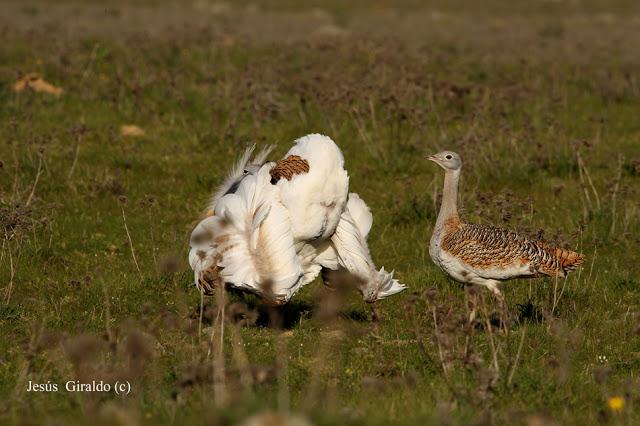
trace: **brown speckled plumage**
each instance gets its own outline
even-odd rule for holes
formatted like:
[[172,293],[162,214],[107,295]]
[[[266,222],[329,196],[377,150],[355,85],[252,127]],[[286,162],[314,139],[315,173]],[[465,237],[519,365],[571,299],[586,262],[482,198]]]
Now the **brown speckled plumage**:
[[269,171],[272,179],[272,183],[277,183],[282,177],[290,181],[294,175],[308,173],[310,169],[308,161],[297,155],[290,155],[284,159],[277,161],[275,166]]
[[[463,159],[453,151],[444,151],[428,157],[445,170],[445,175],[442,202],[430,241],[429,252],[432,259],[445,273],[458,282],[473,286],[479,285],[489,289],[503,303],[504,299],[500,287],[502,282],[513,279],[545,276],[556,277],[565,277],[584,261],[584,256],[574,251],[558,248],[543,240],[532,239],[508,230],[486,225],[477,225],[468,223],[460,219],[457,207],[458,189]],[[475,310],[471,310],[470,318],[475,317]]]
[[491,226],[470,224],[461,222],[455,227],[445,227],[442,243],[442,249],[474,268],[482,269],[520,267],[528,264],[532,276],[538,276],[543,275],[563,277],[569,272],[577,268],[583,261],[583,255],[569,250],[554,247],[542,240],[534,240],[511,231]]

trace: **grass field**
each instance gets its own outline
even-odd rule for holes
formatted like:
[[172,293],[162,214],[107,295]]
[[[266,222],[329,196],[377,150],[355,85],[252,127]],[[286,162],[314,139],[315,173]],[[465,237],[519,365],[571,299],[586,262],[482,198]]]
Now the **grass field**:
[[[557,424],[640,424],[640,5],[635,1],[435,2],[316,2],[308,7],[291,0],[228,3],[144,1],[134,6],[113,0],[104,4],[65,0],[47,3],[1,2],[0,7],[0,223],[3,236],[0,258],[0,424],[236,424],[253,415],[255,424],[379,425],[388,424],[552,425]],[[355,294],[337,295],[324,289],[319,279],[304,289],[282,312],[271,311],[252,298],[229,293],[224,314],[215,298],[199,298],[187,260],[189,234],[201,216],[209,195],[247,144],[275,144],[274,159],[284,154],[295,138],[313,132],[328,134],[343,148],[352,188],[370,205],[375,219],[369,242],[376,264],[393,270],[410,289],[371,308]],[[464,290],[433,265],[427,251],[442,185],[442,171],[423,157],[442,149],[456,150],[465,161],[461,191],[464,218],[509,227],[586,253],[586,264],[565,282],[548,279],[511,282],[504,286],[510,317],[507,330],[496,325],[496,301],[484,292],[477,322],[468,327]],[[130,381],[130,395],[64,391],[68,380]],[[13,88],[15,82],[31,71],[64,91],[60,95]],[[29,382],[59,384],[59,392],[28,392]],[[144,135],[122,136],[121,125],[139,125]]]

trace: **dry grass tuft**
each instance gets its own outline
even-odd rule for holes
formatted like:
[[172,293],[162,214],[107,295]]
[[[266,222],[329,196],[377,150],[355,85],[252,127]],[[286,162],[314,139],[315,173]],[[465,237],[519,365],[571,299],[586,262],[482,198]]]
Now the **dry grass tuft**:
[[124,137],[141,137],[145,135],[146,133],[142,128],[136,125],[130,124],[125,124],[120,126],[120,135]]
[[299,415],[295,415],[269,412],[256,414],[244,420],[241,424],[241,426],[312,426],[311,422],[305,418]]
[[63,89],[45,81],[39,73],[28,73],[14,83],[13,88],[14,92],[19,93],[27,89],[33,90],[35,92],[40,92],[60,96],[64,91]]
[[50,220],[48,216],[37,217],[38,213],[42,213],[41,209],[36,210],[31,206],[16,204],[0,205],[0,229],[5,240],[10,240],[19,239],[32,233],[38,229],[47,225]]

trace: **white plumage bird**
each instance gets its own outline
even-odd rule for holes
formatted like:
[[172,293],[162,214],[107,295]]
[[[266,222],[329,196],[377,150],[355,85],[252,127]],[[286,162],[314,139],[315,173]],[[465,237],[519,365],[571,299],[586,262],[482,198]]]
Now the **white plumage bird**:
[[227,285],[256,294],[268,303],[285,304],[304,285],[314,280],[323,269],[345,271],[354,276],[357,287],[367,302],[373,302],[404,290],[405,286],[382,268],[378,272],[371,258],[366,239],[372,224],[372,214],[358,194],[348,194],[349,179],[341,151],[330,138],[316,133],[298,139],[283,159],[273,163],[264,163],[270,149],[264,150],[251,160],[252,148],[247,150],[212,200],[208,216],[197,225],[192,234],[189,261],[194,272],[197,288],[210,295],[215,287]]

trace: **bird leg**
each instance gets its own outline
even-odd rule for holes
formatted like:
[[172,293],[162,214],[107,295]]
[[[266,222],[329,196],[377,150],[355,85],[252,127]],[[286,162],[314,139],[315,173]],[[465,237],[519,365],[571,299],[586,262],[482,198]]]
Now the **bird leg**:
[[470,325],[475,321],[478,302],[477,299],[477,287],[473,285],[466,285],[465,288],[465,295],[467,311],[469,312],[468,321]]
[[380,318],[375,305],[374,303],[370,303],[368,304],[370,307],[370,318],[369,316],[370,321],[376,323],[380,321]]
[[325,288],[331,291],[335,291],[336,287],[334,282],[332,282],[332,274],[335,281],[335,275],[334,275],[332,270],[328,268],[323,267],[321,270],[321,277]]
[[486,285],[492,292],[498,301],[499,305],[499,311],[501,327],[503,327],[506,332],[508,332],[508,327],[509,315],[507,305],[503,294],[500,288],[500,281],[492,280]]
[[468,329],[465,340],[465,351],[464,349],[465,358],[469,355],[470,345],[472,335],[475,321],[478,303],[478,287],[472,284],[467,284],[469,285],[465,285],[465,302],[468,314],[468,321],[467,325]]

